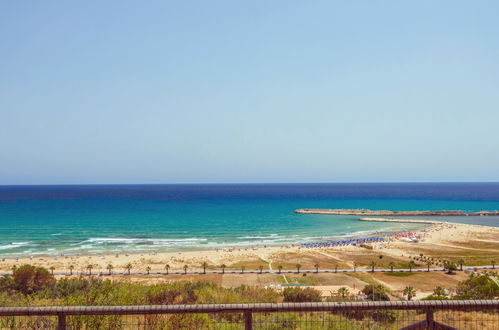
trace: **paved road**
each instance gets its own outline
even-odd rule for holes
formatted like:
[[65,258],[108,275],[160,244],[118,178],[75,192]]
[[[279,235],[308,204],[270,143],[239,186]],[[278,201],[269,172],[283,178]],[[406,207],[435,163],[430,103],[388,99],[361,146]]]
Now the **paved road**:
[[[283,270],[280,272],[277,270],[273,270],[263,269],[262,271],[258,270],[246,270],[243,272],[240,270],[225,270],[225,274],[272,274],[276,275],[283,274],[297,274],[297,270]],[[352,269],[319,269],[318,271],[314,269],[310,270],[300,270],[299,273],[351,273],[355,272],[362,273],[368,273],[372,272],[372,269],[363,268],[354,270]],[[182,275],[187,274],[204,274],[203,270],[189,271],[189,269],[186,273],[182,270],[170,270],[167,274],[178,274]],[[463,270],[486,269],[495,269],[495,267],[490,265],[491,266],[471,266],[463,267]],[[102,275],[108,275],[108,271],[104,270],[92,269],[92,275],[99,275],[102,271]],[[147,271],[131,271],[129,275],[147,275]],[[158,275],[158,274],[167,276],[166,271],[152,271],[148,274],[154,275]],[[206,270],[206,274],[222,274],[222,270]],[[112,275],[128,275],[128,271],[113,271]],[[417,269],[412,269],[413,272],[427,272],[428,268],[419,268]],[[73,275],[89,275],[88,271],[80,272],[73,271]],[[69,271],[65,272],[54,272],[53,275],[70,275]],[[391,269],[385,269],[375,269],[374,272],[391,272]],[[411,270],[407,268],[408,269],[394,269],[394,272],[410,272]],[[446,271],[442,268],[430,268],[430,272],[441,271]],[[0,275],[11,275],[13,272],[0,272]]]

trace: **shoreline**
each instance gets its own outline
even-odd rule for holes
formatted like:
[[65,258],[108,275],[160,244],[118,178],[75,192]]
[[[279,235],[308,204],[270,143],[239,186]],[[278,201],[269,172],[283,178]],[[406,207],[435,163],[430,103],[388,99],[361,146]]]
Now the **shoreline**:
[[[152,243],[143,249],[137,249],[133,243],[139,242],[139,247],[141,241],[160,241],[164,238],[102,238],[101,240],[111,241],[116,240],[123,240],[133,247],[127,249],[123,248],[102,247],[100,251],[77,250],[73,249],[69,250],[55,248],[50,251],[43,251],[17,252],[9,254],[0,254],[0,260],[4,259],[45,258],[53,258],[76,257],[92,255],[94,256],[122,254],[139,255],[171,253],[180,253],[197,252],[202,253],[208,251],[231,250],[249,250],[268,247],[279,248],[286,248],[295,245],[297,246],[304,243],[309,243],[327,239],[332,240],[353,239],[357,238],[370,237],[374,235],[388,235],[411,230],[424,229],[418,226],[412,226],[409,228],[401,226],[386,226],[379,228],[374,228],[366,230],[361,230],[348,233],[328,234],[313,236],[304,235],[300,237],[291,236],[287,237],[281,236],[277,234],[262,235],[260,240],[240,242],[226,242],[228,243],[215,242],[216,246],[210,246],[210,242],[204,246],[201,244],[190,246],[168,246],[156,245]],[[174,241],[176,239],[165,239]]]
[[[47,268],[54,267],[56,271],[67,271],[72,264],[76,273],[85,273],[87,265],[92,264],[96,275],[100,272],[106,274],[106,265],[111,264],[118,270],[123,270],[126,264],[131,263],[134,270],[143,270],[150,266],[152,271],[159,271],[164,269],[165,264],[169,264],[172,271],[182,269],[184,265],[188,265],[190,270],[202,269],[201,265],[206,262],[210,265],[208,269],[217,269],[224,263],[230,269],[237,269],[243,265],[249,270],[258,269],[259,265],[265,265],[265,269],[276,269],[276,265],[286,260],[293,268],[295,262],[299,262],[301,257],[309,258],[310,254],[327,255],[334,260],[336,254],[355,253],[365,254],[369,251],[354,245],[326,248],[319,247],[306,248],[297,244],[270,246],[272,245],[239,248],[235,247],[229,248],[197,251],[133,253],[119,253],[89,254],[73,256],[39,256],[12,258],[5,258],[0,264],[0,271],[10,271],[14,265],[30,264]],[[499,228],[487,226],[443,222],[439,223],[425,223],[424,227],[412,232],[419,237],[419,243],[407,242],[393,234],[386,242],[375,242],[371,244],[375,252],[395,256],[419,256],[418,248],[425,246],[437,250],[454,245],[457,240],[459,244],[465,244],[485,235],[492,235],[492,239],[499,234]],[[351,264],[351,259],[347,258],[341,261],[345,264]],[[387,219],[399,222],[407,220],[399,219]]]
[[358,221],[379,222],[385,222],[406,223],[427,224],[453,224],[450,222],[440,221],[426,220],[420,219],[422,220],[416,219],[400,219],[380,218],[359,218]]

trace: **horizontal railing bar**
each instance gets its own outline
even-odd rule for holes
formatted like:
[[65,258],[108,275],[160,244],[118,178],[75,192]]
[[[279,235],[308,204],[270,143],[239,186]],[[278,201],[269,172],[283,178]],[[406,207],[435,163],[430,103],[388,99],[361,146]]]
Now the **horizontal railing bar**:
[[36,307],[0,307],[0,316],[30,316],[53,315],[126,315],[155,314],[213,313],[220,313],[243,312],[249,310],[253,312],[307,312],[330,311],[373,310],[394,310],[441,309],[454,310],[499,309],[499,300],[435,300],[431,301],[387,301],[365,302],[328,302],[306,303],[266,303],[244,304],[209,304],[187,305],[146,305],[124,306],[58,306]]

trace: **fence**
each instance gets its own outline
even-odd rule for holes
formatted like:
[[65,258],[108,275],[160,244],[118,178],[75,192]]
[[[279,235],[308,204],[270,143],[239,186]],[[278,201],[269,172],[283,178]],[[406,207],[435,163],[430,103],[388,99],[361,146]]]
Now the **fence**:
[[5,329],[133,329],[308,329],[466,329],[499,329],[499,300],[471,300],[467,301],[449,300],[430,301],[345,302],[294,303],[220,304],[194,305],[103,306],[64,306],[42,307],[0,307],[0,328]]

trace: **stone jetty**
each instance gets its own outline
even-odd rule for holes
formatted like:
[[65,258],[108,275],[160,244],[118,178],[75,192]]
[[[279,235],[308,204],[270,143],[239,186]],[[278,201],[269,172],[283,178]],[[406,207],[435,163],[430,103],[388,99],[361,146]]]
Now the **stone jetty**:
[[499,216],[499,211],[489,211],[469,212],[469,213],[457,210],[425,211],[400,211],[380,210],[358,209],[299,209],[294,211],[294,213],[301,214],[317,214],[340,215],[369,216]]

